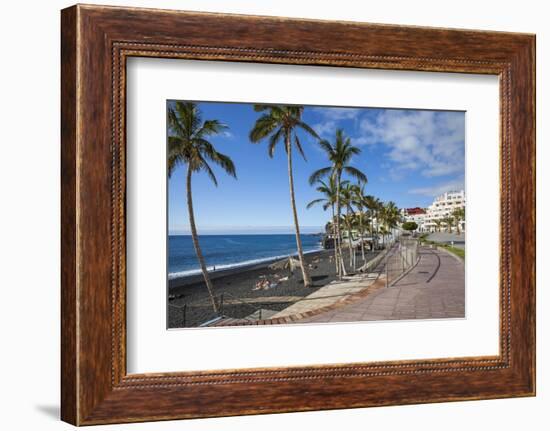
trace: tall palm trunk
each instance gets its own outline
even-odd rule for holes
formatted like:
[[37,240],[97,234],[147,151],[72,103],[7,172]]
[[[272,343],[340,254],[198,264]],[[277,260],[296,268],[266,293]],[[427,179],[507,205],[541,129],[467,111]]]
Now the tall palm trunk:
[[375,235],[374,228],[374,211],[371,210],[370,212],[370,216],[371,220],[370,219],[371,225],[371,237],[372,251],[374,251],[376,247],[375,248],[375,244],[374,235]]
[[215,314],[219,312],[218,307],[213,292],[213,286],[208,274],[203,255],[199,244],[194,215],[193,207],[191,183],[192,171],[190,167],[188,167],[186,183],[187,187],[187,202],[191,232],[193,244],[205,282]]
[[362,259],[364,263],[365,261],[365,255],[364,236],[364,232],[363,217],[363,213],[361,210],[360,215],[360,220],[359,218],[360,226],[361,243],[361,247]]
[[336,228],[337,245],[338,251],[337,250],[338,258],[338,276],[348,275],[346,273],[345,267],[343,259],[341,244],[340,223],[341,212],[340,197],[340,190],[341,174],[337,172],[337,186],[336,205],[337,209]]
[[334,203],[331,204],[332,214],[332,231],[333,235],[334,253],[336,272],[336,274],[339,274],[339,270],[338,255],[336,239],[336,231],[335,212],[335,208]]
[[286,143],[288,166],[288,170],[290,194],[291,203],[296,233],[296,240],[299,259],[302,270],[304,286],[308,288],[311,284],[311,278],[304,258],[300,233],[298,218],[295,201],[294,185],[293,180],[292,157],[292,151],[290,139],[290,133],[286,133]]
[[354,264],[354,258],[353,260],[354,255],[352,232],[350,217],[349,205],[347,209],[346,208],[347,221],[348,241],[349,253],[350,267],[354,269],[355,269]]
[[379,239],[380,229],[379,216],[379,212],[377,211],[375,212],[376,218],[376,241],[375,239],[376,248],[378,248],[379,244],[378,237]]

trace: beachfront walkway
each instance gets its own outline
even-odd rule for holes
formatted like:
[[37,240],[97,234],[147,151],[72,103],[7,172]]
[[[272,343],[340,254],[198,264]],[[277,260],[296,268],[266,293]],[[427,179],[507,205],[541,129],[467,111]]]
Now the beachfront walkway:
[[371,294],[350,304],[298,321],[306,323],[366,321],[379,320],[446,318],[460,318],[465,316],[465,281],[464,264],[459,258],[445,251],[434,248],[420,247],[420,259],[417,265],[408,273],[391,287],[379,289]]
[[298,315],[332,305],[350,296],[361,292],[374,283],[378,277],[378,273],[371,273],[367,274],[360,274],[348,277],[345,277],[343,281],[338,281],[332,282],[316,291],[310,295],[298,301],[292,305],[272,316],[274,318],[279,318],[292,315]]

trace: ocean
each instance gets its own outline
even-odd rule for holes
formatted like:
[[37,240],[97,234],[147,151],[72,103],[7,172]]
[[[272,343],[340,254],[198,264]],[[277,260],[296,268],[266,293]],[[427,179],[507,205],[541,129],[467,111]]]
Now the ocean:
[[[283,258],[297,253],[296,246],[296,239],[294,234],[248,234],[244,235],[199,235],[199,241],[208,269],[225,269],[259,263],[277,258]],[[183,276],[195,274],[201,272],[190,235],[168,235],[168,278],[171,279]],[[321,243],[322,235],[301,234],[304,252],[310,252],[322,249]]]

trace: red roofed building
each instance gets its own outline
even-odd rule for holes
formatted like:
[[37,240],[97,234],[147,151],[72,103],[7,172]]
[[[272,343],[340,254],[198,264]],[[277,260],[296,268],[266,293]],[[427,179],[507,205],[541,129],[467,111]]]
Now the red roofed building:
[[423,208],[417,207],[413,207],[415,208],[408,208],[404,209],[405,215],[412,215],[425,214],[426,212]]
[[414,222],[418,225],[417,232],[424,232],[424,224],[426,216],[426,210],[422,208],[418,207],[412,208],[403,208],[401,211],[404,221]]

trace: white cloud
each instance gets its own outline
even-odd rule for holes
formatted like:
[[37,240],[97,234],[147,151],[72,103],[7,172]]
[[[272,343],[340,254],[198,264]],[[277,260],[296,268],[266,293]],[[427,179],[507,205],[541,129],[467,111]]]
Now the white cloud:
[[409,193],[422,195],[431,197],[435,197],[447,192],[455,190],[464,190],[464,178],[459,178],[452,181],[442,183],[432,186],[421,188],[417,188],[409,190]]
[[314,130],[318,133],[318,135],[325,139],[333,139],[337,129],[344,127],[339,122],[346,120],[357,120],[363,110],[357,108],[323,107],[324,108],[315,107],[310,109],[322,117],[320,122],[312,126]]
[[357,108],[333,107],[327,107],[319,108],[316,107],[311,110],[321,115],[326,119],[332,121],[337,121],[341,120],[354,119],[358,117],[361,113],[361,109]]
[[321,138],[332,139],[335,135],[338,126],[335,121],[326,121],[312,125],[312,127]]
[[361,137],[354,139],[355,143],[366,145],[383,145],[388,148],[387,156],[394,165],[395,174],[404,171],[420,170],[423,176],[429,177],[455,174],[464,172],[464,141],[465,135],[464,112],[449,112],[402,110],[386,110],[381,112],[374,118],[363,118],[360,122]]
[[357,137],[353,137],[352,140],[354,145],[362,146],[364,145],[368,145],[370,142],[368,138],[364,136],[361,136]]

